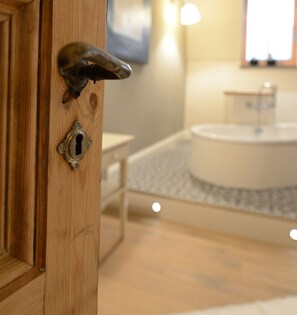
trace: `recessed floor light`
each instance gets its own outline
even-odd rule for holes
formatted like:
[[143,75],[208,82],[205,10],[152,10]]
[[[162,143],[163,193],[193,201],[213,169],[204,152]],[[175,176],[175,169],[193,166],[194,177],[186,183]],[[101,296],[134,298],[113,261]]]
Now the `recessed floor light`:
[[155,201],[152,205],[152,210],[157,213],[158,212],[162,211],[161,210],[161,206],[160,203],[156,202]]
[[293,229],[290,231],[290,235],[291,239],[295,240],[296,242],[297,240],[297,229]]

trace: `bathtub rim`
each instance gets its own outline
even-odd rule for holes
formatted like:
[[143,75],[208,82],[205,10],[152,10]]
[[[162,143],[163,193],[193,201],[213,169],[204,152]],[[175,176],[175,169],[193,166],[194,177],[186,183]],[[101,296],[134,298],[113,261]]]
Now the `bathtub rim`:
[[[215,135],[215,133],[211,133],[205,132],[201,129],[214,128],[240,128],[256,128],[256,126],[250,125],[228,124],[198,124],[190,127],[192,138],[201,137],[207,139],[211,141],[219,141],[243,145],[292,145],[297,144],[297,138],[283,138],[279,139],[267,138],[263,138],[251,137],[247,137],[245,136],[239,139],[235,138],[230,138],[226,136]],[[278,123],[273,125],[263,125],[260,127],[269,128],[295,128],[297,133],[297,123]]]

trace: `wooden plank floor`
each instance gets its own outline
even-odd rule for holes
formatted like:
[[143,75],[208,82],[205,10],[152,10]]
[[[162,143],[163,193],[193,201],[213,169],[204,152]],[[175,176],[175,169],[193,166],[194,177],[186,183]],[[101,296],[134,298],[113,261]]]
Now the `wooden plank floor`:
[[99,290],[99,315],[148,315],[167,314],[207,308],[220,305],[245,303],[259,299],[263,300],[297,294],[297,251],[257,242],[218,234],[147,218],[135,217],[129,220],[127,228],[127,235],[124,241],[118,244],[107,257],[106,253],[116,244],[119,226],[118,219],[102,214],[101,229],[101,255],[107,258],[100,263]]

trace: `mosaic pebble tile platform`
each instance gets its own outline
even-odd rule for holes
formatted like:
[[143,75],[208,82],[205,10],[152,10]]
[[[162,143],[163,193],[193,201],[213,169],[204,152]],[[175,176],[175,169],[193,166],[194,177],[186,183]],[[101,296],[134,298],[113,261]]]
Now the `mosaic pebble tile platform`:
[[290,219],[297,219],[297,187],[290,187],[277,189],[257,190],[236,189],[221,187],[201,181],[190,174],[189,168],[190,140],[182,140],[172,145],[167,147],[157,152],[147,156],[133,163],[129,166],[128,179],[128,188],[132,190],[147,193],[184,200],[201,202],[230,208],[237,209],[265,214],[269,214]]

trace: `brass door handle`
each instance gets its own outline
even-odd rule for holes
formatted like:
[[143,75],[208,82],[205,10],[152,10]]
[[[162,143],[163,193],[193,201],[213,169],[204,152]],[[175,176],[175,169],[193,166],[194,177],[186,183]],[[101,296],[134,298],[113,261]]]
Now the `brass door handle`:
[[[106,52],[92,46],[92,45],[80,42],[74,42],[63,47],[58,54],[58,64],[60,72],[74,97],[79,97],[81,92],[88,82],[88,80],[96,81],[103,80],[115,80],[128,78],[132,71],[130,65]],[[91,61],[91,64],[87,63]]]

